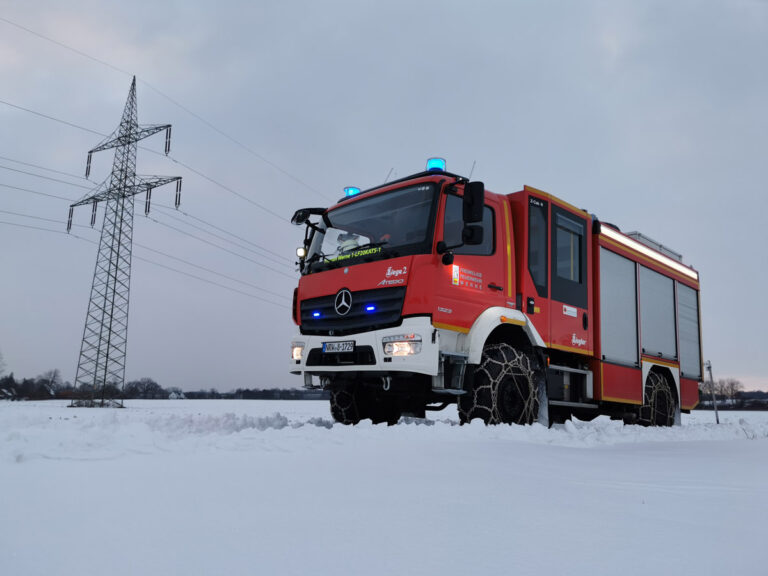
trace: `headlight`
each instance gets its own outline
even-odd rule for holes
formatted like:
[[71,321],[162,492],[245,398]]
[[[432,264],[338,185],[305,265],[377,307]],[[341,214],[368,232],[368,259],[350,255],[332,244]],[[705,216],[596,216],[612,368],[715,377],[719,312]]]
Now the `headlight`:
[[388,356],[405,356],[417,354],[421,352],[422,342],[421,336],[416,334],[403,334],[399,335],[383,337],[382,341],[384,354]]
[[291,354],[292,360],[299,362],[301,361],[304,347],[306,345],[302,342],[291,342]]

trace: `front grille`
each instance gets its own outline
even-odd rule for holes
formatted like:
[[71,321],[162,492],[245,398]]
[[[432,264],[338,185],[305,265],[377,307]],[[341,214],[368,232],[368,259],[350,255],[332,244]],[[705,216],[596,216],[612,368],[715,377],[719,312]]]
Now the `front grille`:
[[306,363],[307,366],[332,366],[355,365],[375,365],[376,363],[374,352],[372,346],[360,346],[350,353],[323,353],[321,348],[315,348],[309,351]]
[[[324,335],[339,336],[398,325],[401,320],[402,309],[406,287],[398,287],[352,292],[352,304],[349,313],[343,316],[336,313],[335,306],[336,293],[322,297],[301,301],[301,333],[311,335]],[[373,307],[372,311],[367,309]]]

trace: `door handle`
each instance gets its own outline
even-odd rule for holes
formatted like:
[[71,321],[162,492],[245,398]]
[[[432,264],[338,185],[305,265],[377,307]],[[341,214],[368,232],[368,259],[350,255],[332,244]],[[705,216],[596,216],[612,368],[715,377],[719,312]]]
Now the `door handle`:
[[488,285],[488,288],[493,289],[491,290],[503,291],[503,287],[501,286],[499,286],[493,283],[492,283]]

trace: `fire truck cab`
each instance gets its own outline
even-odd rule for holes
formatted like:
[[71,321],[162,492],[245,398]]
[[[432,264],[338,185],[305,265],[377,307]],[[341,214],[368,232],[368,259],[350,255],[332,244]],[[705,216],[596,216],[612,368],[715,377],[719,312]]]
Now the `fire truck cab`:
[[352,187],[334,207],[297,210],[292,222],[306,226],[303,245],[297,250],[301,278],[294,293],[293,318],[299,329],[291,344],[290,372],[303,375],[305,387],[329,389],[333,418],[350,425],[362,419],[393,423],[403,414],[421,415],[457,402],[461,423],[480,417],[485,423],[551,423],[575,415],[586,420],[599,414],[651,425],[671,425],[680,421],[680,411],[693,409],[698,400],[698,384],[702,377],[698,274],[676,253],[638,233],[627,233],[556,197],[531,187],[505,195],[486,191],[484,185],[446,171],[439,160],[423,172],[363,192]]

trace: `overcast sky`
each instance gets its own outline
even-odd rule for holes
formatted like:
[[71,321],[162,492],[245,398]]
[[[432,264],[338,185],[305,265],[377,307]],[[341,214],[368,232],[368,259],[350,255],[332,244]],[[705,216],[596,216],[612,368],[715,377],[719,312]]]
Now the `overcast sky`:
[[137,2],[0,2],[0,290],[0,350],[9,373],[28,378],[59,367],[65,380],[74,381],[96,255],[101,209],[93,231],[87,206],[75,210],[73,237],[64,235],[68,205],[110,174],[113,150],[94,155],[90,183],[83,180],[87,152],[103,137],[17,108],[23,108],[106,135],[119,124],[133,73],[137,76],[139,122],[173,124],[172,158],[162,157],[162,135],[144,141],[138,155],[138,174],[183,176],[182,215],[161,207],[173,205],[173,186],[154,191],[151,220],[143,216],[143,197],[136,205],[126,380],[150,376],[166,388],[299,387],[301,378],[286,373],[291,335],[290,300],[297,276],[291,263],[302,232],[287,222],[298,207],[330,204],[348,184],[365,188],[422,170],[428,156],[446,157],[449,170],[483,180],[489,190],[509,194],[527,184],[548,191],[626,230],[638,230],[679,252],[700,272],[704,359],[711,359],[715,378],[738,377],[748,388],[768,386],[766,319],[768,176],[768,3],[761,1],[587,1],[421,2],[417,1]]

